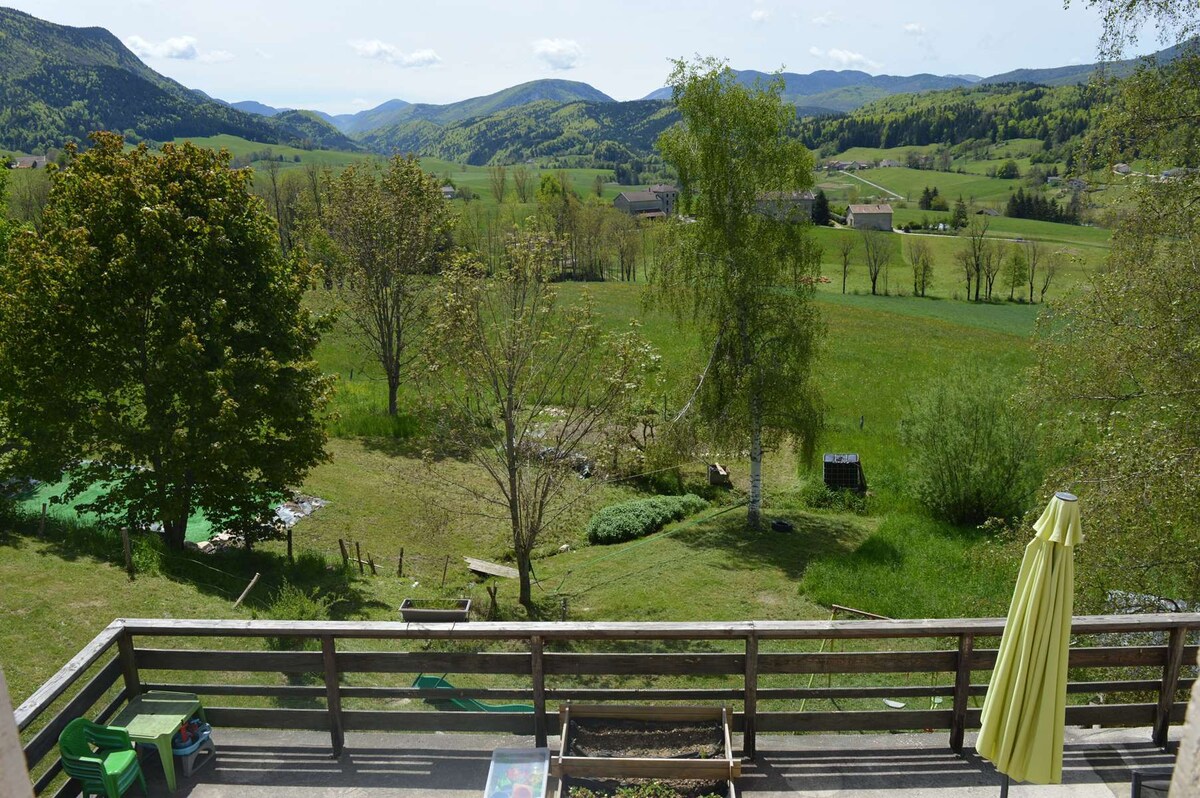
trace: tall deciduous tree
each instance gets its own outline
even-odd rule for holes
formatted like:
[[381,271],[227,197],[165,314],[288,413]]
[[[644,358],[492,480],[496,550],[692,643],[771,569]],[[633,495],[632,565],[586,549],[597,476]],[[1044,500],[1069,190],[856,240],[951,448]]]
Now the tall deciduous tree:
[[554,244],[547,236],[525,235],[511,239],[501,270],[489,277],[474,263],[457,263],[445,273],[427,352],[441,407],[436,415],[444,445],[463,453],[487,474],[486,488],[448,478],[448,482],[508,526],[520,579],[520,603],[532,611],[531,554],[546,529],[562,518],[590,483],[580,477],[590,459],[588,447],[617,431],[611,421],[624,415],[624,404],[634,397],[654,358],[636,333],[612,334],[600,329],[589,305],[561,306],[552,282],[557,275]]
[[913,275],[913,296],[925,297],[933,273],[932,260],[932,251],[928,242],[921,238],[913,237],[908,239],[907,251]]
[[0,272],[0,397],[18,454],[8,466],[17,474],[49,479],[68,469],[71,495],[98,485],[102,494],[88,507],[136,526],[161,524],[169,544],[182,549],[188,517],[199,508],[216,524],[255,534],[271,513],[271,502],[325,457],[323,413],[330,385],[312,358],[321,326],[300,303],[310,277],[305,264],[281,255],[272,219],[250,189],[250,171],[229,169],[229,156],[189,145],[164,145],[160,156],[143,146],[125,153],[121,136],[102,132],[85,154],[71,154],[69,168],[55,174],[41,237],[27,231],[14,238],[11,265]]
[[512,171],[512,178],[515,192],[520,203],[526,203],[531,201],[533,197],[533,175],[526,165],[522,164],[518,164]]
[[877,286],[879,278],[889,266],[894,254],[894,244],[892,234],[881,230],[863,228],[861,232],[864,259],[871,285],[871,295],[877,295]]
[[693,61],[677,61],[669,82],[682,122],[661,135],[658,145],[681,179],[681,198],[697,221],[672,224],[673,241],[665,248],[675,256],[660,262],[654,278],[658,295],[682,318],[695,322],[710,364],[701,388],[700,408],[714,428],[740,446],[748,444],[750,459],[749,523],[758,524],[762,507],[762,464],[765,450],[781,436],[790,434],[810,456],[823,418],[819,393],[812,372],[823,327],[811,300],[819,274],[820,252],[807,226],[756,212],[757,197],[764,191],[793,191],[811,186],[813,163],[809,151],[786,134],[796,112],[781,99],[782,81],[778,77],[765,86],[750,88],[738,84],[730,68],[713,58]]
[[838,251],[841,259],[842,271],[842,294],[846,294],[848,275],[855,247],[855,240],[849,231],[839,236],[838,243]]
[[445,249],[450,214],[436,179],[423,171],[415,157],[394,156],[380,175],[374,167],[349,166],[331,182],[324,215],[331,236],[342,252],[338,282],[352,323],[364,347],[381,366],[387,382],[389,415],[398,413],[397,394],[406,373],[420,353],[419,339],[429,302],[430,275],[436,272]]
[[497,202],[503,202],[507,193],[508,175],[507,167],[501,164],[496,164],[488,167],[488,174],[489,186],[493,196]]

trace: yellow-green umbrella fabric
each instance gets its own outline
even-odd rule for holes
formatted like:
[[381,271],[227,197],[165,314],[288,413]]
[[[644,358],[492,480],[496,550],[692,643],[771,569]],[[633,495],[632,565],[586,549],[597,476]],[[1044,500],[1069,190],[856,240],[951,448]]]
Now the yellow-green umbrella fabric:
[[1057,493],[1034,526],[1036,534],[1026,548],[982,712],[981,728],[976,747],[981,756],[991,761],[1000,772],[1021,781],[1039,784],[1061,783],[1068,657],[1073,603],[1074,547],[1083,540],[1078,502],[1072,494]]

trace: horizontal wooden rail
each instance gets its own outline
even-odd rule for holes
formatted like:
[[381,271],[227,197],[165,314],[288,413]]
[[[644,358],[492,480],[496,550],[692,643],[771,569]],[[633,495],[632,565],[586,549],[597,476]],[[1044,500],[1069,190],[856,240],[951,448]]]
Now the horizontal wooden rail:
[[[1003,632],[1004,618],[895,620],[875,619],[843,621],[757,621],[685,623],[477,623],[324,622],[257,620],[117,619],[16,709],[38,795],[65,794],[58,760],[48,762],[62,728],[75,716],[110,718],[128,697],[149,689],[192,691],[203,696],[213,724],[254,728],[327,730],[336,754],[345,731],[494,731],[536,735],[540,744],[558,724],[546,702],[581,701],[726,703],[746,711],[730,713],[751,756],[756,732],[867,731],[949,729],[952,747],[961,747],[963,730],[978,727],[980,710],[970,705],[986,692],[986,676],[996,662],[995,642]],[[1186,664],[1195,661],[1194,633],[1200,629],[1200,613],[1074,617],[1069,665],[1097,680],[1068,683],[1071,694],[1101,694],[1132,702],[1068,706],[1067,723],[1149,726],[1158,741],[1184,713],[1183,691],[1195,690],[1196,680]],[[422,700],[471,699],[532,703],[538,712],[507,713],[375,710],[366,702],[398,699]],[[786,651],[771,642],[837,640],[905,640],[921,641],[919,650]],[[508,677],[504,687],[416,688],[408,682],[415,673],[475,674]],[[460,641],[475,649],[500,641],[502,650],[426,650],[414,645],[380,651],[339,648],[354,640]],[[306,650],[284,651],[204,647],[203,638],[281,638],[311,639]],[[693,687],[572,686],[570,678],[610,677],[679,677],[701,680]],[[852,686],[812,685],[812,676],[891,674],[926,674],[929,684],[890,685],[880,682]],[[228,674],[309,674],[315,680],[305,684],[244,684]],[[303,708],[222,706],[221,697],[302,700]],[[861,701],[850,710],[777,711],[789,701],[838,701]],[[347,674],[393,674],[398,684],[358,685]],[[196,637],[200,648],[184,649],[154,641],[163,638]],[[74,694],[47,720],[46,711],[71,689]],[[880,699],[904,700],[908,707],[883,709]],[[123,681],[123,688],[96,714],[96,706]],[[666,642],[671,651],[639,651]],[[689,643],[716,650],[694,652]],[[191,678],[205,672],[221,676]]]

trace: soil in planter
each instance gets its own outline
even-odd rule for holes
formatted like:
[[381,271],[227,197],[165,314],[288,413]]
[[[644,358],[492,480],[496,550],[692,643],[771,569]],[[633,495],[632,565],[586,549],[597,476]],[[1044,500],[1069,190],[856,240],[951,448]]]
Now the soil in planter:
[[714,759],[724,757],[724,734],[722,724],[717,721],[682,723],[678,721],[658,721],[597,718],[579,718],[571,720],[569,756],[604,758],[618,757],[700,759]]
[[633,798],[724,798],[727,794],[727,785],[723,782],[688,780],[603,780],[570,778],[567,795],[571,798],[624,798],[629,795]]

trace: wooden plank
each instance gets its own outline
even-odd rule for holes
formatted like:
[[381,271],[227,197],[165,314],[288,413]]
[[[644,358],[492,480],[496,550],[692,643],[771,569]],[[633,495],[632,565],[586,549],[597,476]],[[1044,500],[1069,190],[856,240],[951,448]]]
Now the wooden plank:
[[570,716],[576,718],[631,719],[654,721],[670,721],[721,720],[723,707],[695,706],[620,706],[600,704],[572,704],[561,706],[559,712],[560,717]]
[[[1115,646],[1104,647],[1072,648],[1069,653],[1069,666],[1073,668],[1101,667],[1163,666],[1167,658],[1167,646]],[[997,649],[978,649],[973,652],[972,665],[973,670],[990,670],[996,664]]]
[[547,747],[546,699],[544,663],[544,647],[543,638],[534,635],[531,639],[531,669],[534,715],[534,721],[535,743],[536,747]]
[[[193,684],[147,683],[142,686],[147,691],[191,692],[200,695],[212,695],[268,697],[317,698],[326,696],[326,688],[322,686],[280,685]],[[342,690],[343,695],[347,695],[346,691]]]
[[971,683],[971,668],[974,639],[973,635],[965,634],[960,636],[958,646],[955,682],[953,694],[952,719],[950,735],[950,747],[959,754],[962,750],[966,726],[966,719]]
[[327,635],[322,637],[323,672],[326,692],[326,702],[329,719],[329,728],[334,759],[340,758],[344,743],[344,732],[340,691],[340,678],[338,668],[335,640],[332,636]]
[[871,687],[769,688],[758,688],[758,698],[764,700],[777,700],[781,699],[798,700],[896,698],[928,698],[936,696],[948,697],[953,695],[955,689],[951,686],[876,686]]
[[668,654],[564,653],[548,653],[544,655],[546,674],[563,675],[581,674],[594,675],[622,674],[663,675],[743,675],[744,667],[744,654],[715,654],[711,653],[685,654],[672,653]]
[[242,707],[213,707],[205,706],[205,713],[208,720],[215,727],[307,730],[318,731],[327,731],[329,727],[328,714],[325,709],[246,708]]
[[[1161,747],[1167,746],[1171,711],[1175,701],[1178,683],[1185,657],[1187,629],[1183,627],[1172,629],[1168,643],[1166,660],[1164,664],[1162,678],[1152,731],[1152,738],[1155,744]],[[1191,659],[1195,659],[1194,653]]]
[[765,674],[816,674],[942,672],[955,671],[957,654],[952,651],[899,652],[886,651],[882,652],[846,652],[826,653],[760,654],[759,672]]
[[[534,733],[535,718],[533,713],[446,712],[438,711],[389,711],[345,710],[343,714],[346,729],[350,731],[477,732],[494,732],[530,735]],[[543,723],[553,723],[553,715],[543,717]]]
[[20,743],[20,738],[10,701],[8,687],[3,671],[0,669],[0,794],[8,798],[33,798],[30,776],[26,768]]
[[[809,731],[877,731],[939,729],[949,729],[952,722],[952,710],[891,710],[835,712],[759,712],[757,720],[758,731],[774,732]],[[738,718],[739,722],[744,723],[744,719]]]
[[319,673],[323,670],[322,654],[318,652],[296,651],[245,651],[162,649],[140,649],[135,649],[135,660],[139,669],[150,669],[196,671],[242,671],[246,672]]
[[[744,695],[743,690],[731,688],[662,689],[622,688],[552,688],[547,690],[547,698],[556,701],[625,701],[629,702],[652,701],[729,701],[742,700]],[[760,697],[764,697],[765,690],[759,690]]]
[[121,666],[116,657],[107,662],[87,684],[44,726],[34,735],[24,747],[27,768],[32,771],[49,752],[56,748],[59,735],[72,720],[90,714],[89,711],[116,682],[121,673]]
[[744,661],[745,659],[744,684],[744,711],[743,742],[742,747],[744,756],[752,760],[756,757],[756,727],[758,670],[759,660],[758,640],[756,635],[750,634],[746,639]]
[[130,696],[135,696],[142,692],[132,635],[124,631],[117,639],[118,651],[118,656],[126,690]]
[[[101,711],[92,718],[96,723],[104,724],[108,722],[124,704],[128,697],[127,691],[123,688]],[[60,758],[56,757],[50,765],[38,778],[34,785],[34,794],[41,795],[62,770],[62,763]]]
[[57,698],[71,686],[87,668],[100,658],[113,644],[122,632],[122,621],[116,620],[104,629],[50,679],[43,684],[18,707],[14,714],[18,730],[24,730]]
[[517,569],[483,560],[467,557],[462,557],[471,571],[484,576],[491,576],[510,579],[519,579],[519,573]]
[[338,665],[341,672],[404,673],[442,672],[529,675],[531,671],[531,663],[529,654],[512,653],[430,652],[342,652],[338,654]]
[[669,759],[625,757],[615,760],[609,758],[564,756],[555,758],[561,776],[584,778],[613,776],[618,773],[624,778],[654,778],[663,779],[682,778],[702,780],[725,780],[733,778],[731,761],[720,759],[685,759],[675,760]]
[[[427,624],[368,621],[293,621],[234,619],[210,620],[184,619],[124,619],[120,621],[132,634],[180,636],[245,636],[252,637],[298,635],[398,639],[526,639],[536,634],[548,640],[715,639],[743,639],[750,631],[758,634],[760,640],[799,640],[934,637],[955,637],[966,632],[980,637],[1001,635],[1005,618],[931,619],[820,621],[655,622],[474,622],[462,624]],[[1115,632],[1168,631],[1176,626],[1200,627],[1200,613],[1162,613],[1139,615],[1078,616],[1073,620],[1072,633],[1076,635]]]

